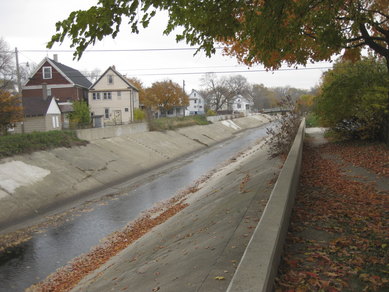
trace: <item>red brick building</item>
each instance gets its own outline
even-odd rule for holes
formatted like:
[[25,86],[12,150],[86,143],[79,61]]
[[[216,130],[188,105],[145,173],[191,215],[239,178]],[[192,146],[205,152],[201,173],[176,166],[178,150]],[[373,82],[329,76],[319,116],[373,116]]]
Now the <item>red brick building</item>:
[[56,99],[57,101],[62,102],[81,100],[88,101],[88,89],[92,84],[82,73],[77,70],[60,63],[55,60],[50,59],[46,57],[38,66],[22,89],[22,94],[23,98],[34,97],[50,96]]

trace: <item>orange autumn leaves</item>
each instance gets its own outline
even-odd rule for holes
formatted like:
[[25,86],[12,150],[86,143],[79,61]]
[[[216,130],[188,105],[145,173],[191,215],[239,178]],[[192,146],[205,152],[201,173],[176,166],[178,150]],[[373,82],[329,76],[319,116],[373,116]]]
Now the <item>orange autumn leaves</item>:
[[[385,145],[379,144],[329,144],[319,149],[305,148],[304,152],[302,174],[284,254],[276,282],[276,291],[385,291],[389,286],[387,266],[388,258],[388,242],[387,231],[389,198],[387,191],[377,191],[374,182],[369,182],[360,177],[350,175],[347,170],[349,166],[362,166],[369,169],[379,178],[388,177],[389,150]],[[340,166],[339,161],[345,162]]]
[[0,90],[0,134],[6,134],[9,127],[16,122],[21,121],[22,117],[22,109],[21,102],[19,97],[13,95],[7,91]]

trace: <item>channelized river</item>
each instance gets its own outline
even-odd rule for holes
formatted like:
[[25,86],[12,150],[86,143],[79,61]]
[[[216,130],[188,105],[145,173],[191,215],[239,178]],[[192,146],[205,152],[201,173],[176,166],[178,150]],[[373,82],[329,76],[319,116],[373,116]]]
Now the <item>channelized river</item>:
[[266,125],[258,128],[247,130],[238,134],[233,138],[220,144],[215,145],[186,158],[171,163],[170,170],[161,172],[157,175],[151,175],[159,172],[150,172],[150,178],[127,193],[117,196],[115,200],[106,199],[105,204],[96,204],[91,207],[91,211],[82,213],[81,216],[75,216],[59,225],[45,229],[43,233],[37,233],[29,240],[15,247],[10,248],[0,254],[0,292],[22,291],[31,285],[42,280],[51,273],[75,257],[88,251],[93,246],[97,245],[100,239],[123,227],[129,222],[137,218],[141,212],[151,208],[156,203],[167,199],[175,195],[178,191],[190,186],[193,182],[237,153],[245,149],[266,135]]

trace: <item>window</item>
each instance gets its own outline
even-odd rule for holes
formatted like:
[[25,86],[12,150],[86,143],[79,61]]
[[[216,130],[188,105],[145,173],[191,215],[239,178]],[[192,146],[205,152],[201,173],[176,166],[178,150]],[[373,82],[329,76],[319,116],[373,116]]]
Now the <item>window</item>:
[[118,97],[122,96],[121,95],[121,91],[118,91],[117,94]]
[[197,99],[195,99],[194,101],[195,105],[197,103]]
[[52,67],[48,67],[50,66],[47,67],[43,67],[43,79],[52,79]]
[[52,116],[52,124],[53,128],[59,128],[59,117],[57,116]]
[[108,78],[108,84],[113,84],[113,75],[109,75],[107,76]]
[[237,108],[240,109],[241,108],[241,104],[237,104]]
[[194,93],[195,98],[196,97],[196,93]]
[[100,92],[96,92],[94,93],[93,94],[93,100],[100,100],[101,99],[100,96]]
[[108,119],[109,119],[109,108],[105,108],[105,118]]
[[129,108],[125,108],[125,112],[129,112]]
[[106,100],[111,100],[112,98],[112,93],[110,92],[104,92],[103,95],[103,99]]

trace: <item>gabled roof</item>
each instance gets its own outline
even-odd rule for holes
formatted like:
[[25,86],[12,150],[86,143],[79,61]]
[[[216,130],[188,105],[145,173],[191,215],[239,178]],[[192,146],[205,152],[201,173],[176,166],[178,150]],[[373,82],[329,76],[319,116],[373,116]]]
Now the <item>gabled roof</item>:
[[49,97],[45,100],[40,96],[37,97],[23,97],[22,99],[22,103],[25,117],[26,116],[42,116],[46,115],[53,97]]
[[92,84],[81,72],[75,69],[58,62],[55,61],[51,59],[47,58],[48,61],[61,72],[67,77],[76,85],[78,85],[82,87],[89,88]]
[[[189,95],[189,99],[195,99],[200,98],[204,99],[204,98],[201,93],[200,94],[197,90],[193,89],[192,89],[191,93]],[[197,95],[196,98],[192,97],[191,96],[195,93],[197,93],[198,97]]]
[[98,84],[101,79],[107,74],[109,70],[113,71],[119,78],[125,82],[128,86],[129,87],[137,91],[139,91],[139,89],[135,87],[132,83],[129,82],[129,80],[119,73],[114,67],[115,66],[110,66],[89,88],[90,89],[92,89],[97,84]]
[[[52,66],[65,78],[71,83],[78,86],[83,87],[87,89],[91,86],[92,83],[79,71],[75,69],[58,62],[47,57],[43,59],[30,76],[34,76],[40,69],[41,71],[42,66],[47,62]],[[28,84],[28,79],[25,84],[24,85]]]

